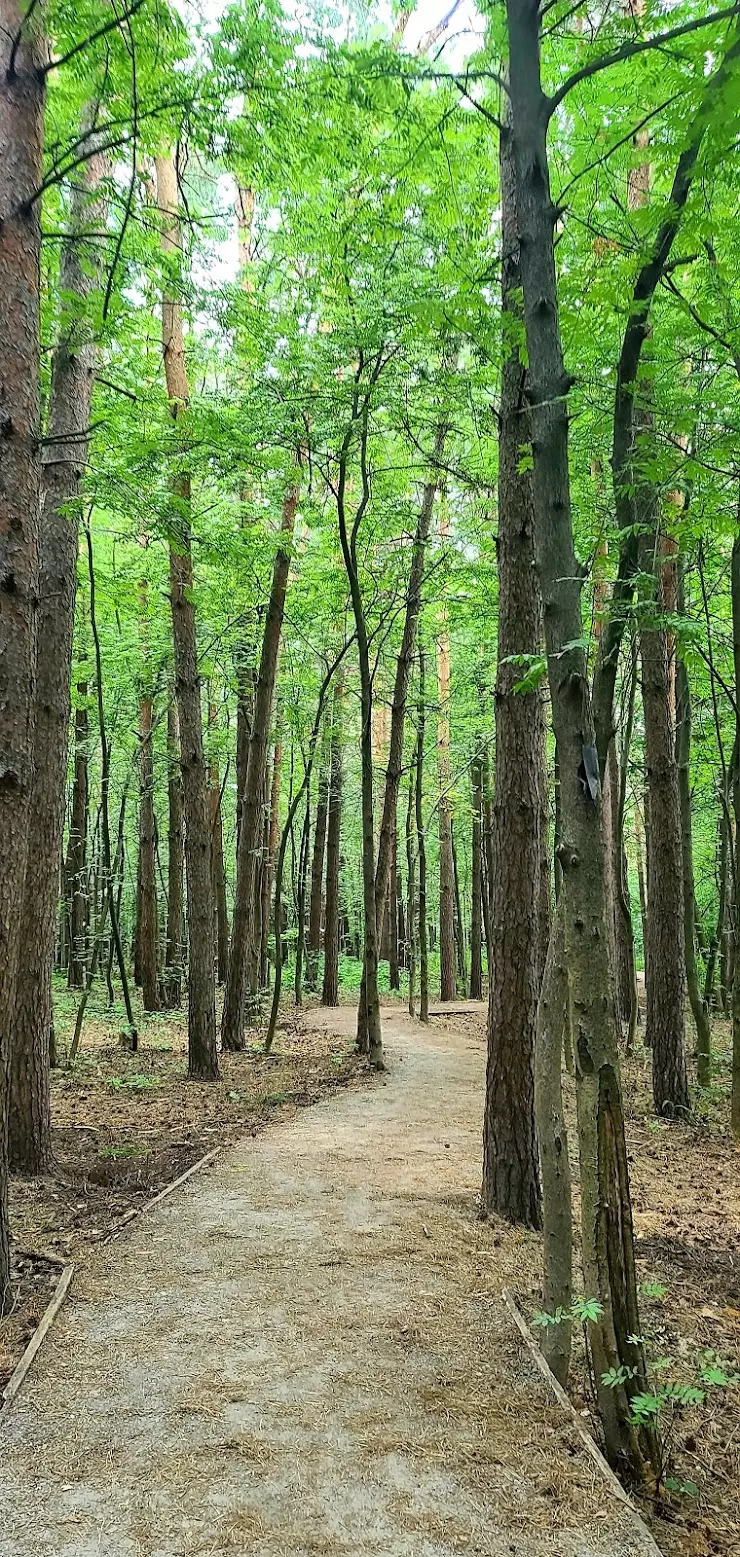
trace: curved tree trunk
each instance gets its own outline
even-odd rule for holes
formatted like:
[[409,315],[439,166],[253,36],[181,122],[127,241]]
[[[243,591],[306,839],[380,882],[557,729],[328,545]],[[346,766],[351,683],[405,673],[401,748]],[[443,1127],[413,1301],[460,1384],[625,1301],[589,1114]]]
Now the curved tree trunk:
[[[218,1078],[216,1036],[210,829],[207,774],[203,735],[200,675],[198,661],[190,521],[191,487],[189,471],[184,467],[172,480],[173,507],[170,517],[170,588],[175,664],[175,682],[179,716],[187,888],[188,948],[188,1068],[190,1077],[206,1080]],[[167,388],[173,420],[178,424],[187,410],[189,394],[184,351],[181,305],[173,291],[165,290],[162,301],[162,337]],[[178,211],[178,192],[174,164],[170,157],[156,158],[158,204],[164,218],[162,248],[169,259],[182,253]]]

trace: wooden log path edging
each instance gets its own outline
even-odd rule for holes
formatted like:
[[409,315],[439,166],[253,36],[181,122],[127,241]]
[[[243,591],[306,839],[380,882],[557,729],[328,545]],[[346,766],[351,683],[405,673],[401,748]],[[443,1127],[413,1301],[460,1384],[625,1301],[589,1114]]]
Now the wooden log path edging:
[[[75,1270],[74,1262],[66,1262],[58,1256],[44,1251],[18,1250],[29,1257],[35,1257],[62,1268],[53,1296],[0,1397],[0,1424],[8,1413],[24,1382],[43,1343],[65,1301]],[[136,1218],[155,1207],[195,1174],[209,1164],[223,1148],[218,1145],[202,1157],[150,1199],[137,1208],[132,1208],[100,1242],[108,1245]]]
[[[75,1271],[75,1266],[72,1261],[63,1265],[53,1296],[1,1395],[0,1424],[5,1418],[20,1390],[41,1346],[64,1302]],[[56,1264],[60,1263],[56,1257],[52,1263]]]
[[585,1449],[613,1494],[626,1509],[650,1557],[664,1557],[644,1520],[580,1418],[573,1404],[553,1373],[543,1353],[531,1333],[526,1321],[509,1289],[504,1288],[501,1294],[505,1305],[531,1356],[554,1396],[571,1421]]

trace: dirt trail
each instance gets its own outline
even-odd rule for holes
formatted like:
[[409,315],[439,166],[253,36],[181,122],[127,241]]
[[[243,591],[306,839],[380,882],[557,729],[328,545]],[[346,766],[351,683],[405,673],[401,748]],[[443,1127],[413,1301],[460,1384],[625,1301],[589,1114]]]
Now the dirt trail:
[[[425,1033],[401,1014],[384,1013],[390,1072],[368,1090],[345,1092],[230,1151],[87,1265],[28,1386],[5,1425],[0,1454],[0,1551],[3,1557],[228,1557],[248,1553],[279,1557],[444,1557],[459,1552],[499,1557],[636,1557],[642,1548],[535,1375],[503,1308],[478,1290],[495,1257],[490,1231],[475,1221],[484,1058],[463,1017]],[[348,1022],[350,1014],[317,1012],[310,1020]]]

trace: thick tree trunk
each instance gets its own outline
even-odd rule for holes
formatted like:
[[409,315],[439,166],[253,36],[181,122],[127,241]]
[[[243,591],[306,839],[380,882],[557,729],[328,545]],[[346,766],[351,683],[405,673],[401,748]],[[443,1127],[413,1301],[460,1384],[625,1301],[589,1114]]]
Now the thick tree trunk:
[[343,761],[343,734],[342,713],[344,690],[343,674],[340,667],[334,691],[330,759],[330,774],[326,862],[324,953],[324,968],[322,994],[322,1004],[331,1008],[338,1005],[339,932],[340,928],[339,899],[342,799]]
[[[491,952],[482,1198],[483,1209],[535,1228],[542,1224],[534,1104],[534,1065],[537,1011],[541,974],[541,836],[547,824],[545,738],[540,689],[516,690],[522,680],[522,657],[541,653],[542,619],[539,585],[534,563],[534,499],[531,473],[521,469],[521,450],[531,438],[525,398],[525,373],[517,348],[504,360],[500,401],[498,533],[499,610],[496,691],[496,763],[493,817]],[[517,317],[521,284],[516,208],[516,177],[511,136],[507,129],[501,143],[502,299],[504,313]]]
[[[202,725],[201,688],[198,660],[190,520],[191,482],[186,467],[173,477],[169,565],[175,665],[175,681],[179,720],[185,827],[185,860],[187,883],[188,956],[188,1068],[190,1077],[209,1081],[218,1077],[216,1034],[211,877],[211,845],[207,774]],[[162,298],[162,337],[167,388],[172,416],[177,425],[186,413],[189,397],[180,302],[168,286]],[[162,250],[169,259],[182,253],[178,208],[178,193],[174,163],[170,157],[156,158],[158,206],[164,218]]]
[[[38,14],[28,22],[24,7],[11,0],[0,0],[0,340],[0,412],[3,434],[0,444],[0,861],[0,1209],[0,1315],[4,1310],[10,1276],[7,1205],[8,1093],[13,1036],[17,1029],[17,994],[20,957],[34,959],[35,946],[22,943],[22,916],[33,777],[40,513],[39,419],[40,204],[35,194],[42,180],[45,45],[38,30]],[[57,840],[54,872],[58,866],[59,846]],[[43,1146],[44,1121],[38,1134]]]
[[[560,767],[565,942],[574,1030],[580,1159],[584,1290],[601,1302],[603,1312],[588,1330],[608,1458],[628,1472],[643,1474],[646,1456],[655,1459],[650,1434],[639,1435],[631,1419],[630,1396],[646,1389],[646,1373],[641,1342],[624,1121],[619,1073],[617,1021],[612,999],[608,952],[599,766],[584,651],[580,596],[583,571],[575,556],[570,503],[568,416],[569,381],[563,360],[554,251],[555,212],[550,193],[547,148],[548,103],[541,86],[539,50],[540,10],[538,0],[507,0],[513,145],[516,172],[534,464],[535,551],[542,590],[550,691]],[[602,1382],[611,1367],[621,1371],[613,1388]]]
[[159,1008],[158,983],[158,918],[156,872],[153,748],[152,742],[153,722],[153,706],[151,696],[141,695],[139,707],[140,768],[139,828],[140,914],[138,928],[138,946],[141,974],[142,1002],[145,1011],[153,1012]]
[[88,813],[89,800],[88,755],[89,723],[87,705],[88,685],[86,680],[77,684],[77,703],[74,722],[74,767],[70,824],[64,874],[65,888],[69,906],[69,947],[68,988],[83,988],[85,983],[90,915],[87,863]]
[[327,740],[328,731],[325,731],[318,785],[318,795],[313,845],[306,966],[306,987],[313,992],[317,989],[322,921],[324,858],[326,844],[329,788],[329,756]]
[[283,501],[280,541],[275,558],[270,595],[265,623],[258,680],[255,695],[254,712],[237,853],[237,876],[228,971],[222,1021],[222,1043],[225,1050],[238,1051],[244,1048],[244,1018],[250,959],[253,954],[253,917],[259,851],[262,838],[262,809],[274,692],[290,564],[290,548],[300,489],[295,482],[288,488]]
[[478,751],[473,760],[471,773],[472,783],[471,890],[471,922],[470,943],[471,951],[469,992],[471,1000],[481,1000],[483,992],[482,975],[482,895],[483,891],[482,874],[482,758]]
[[177,703],[172,695],[168,704],[167,719],[168,799],[168,884],[164,989],[166,1005],[170,1008],[180,1007],[182,994],[184,905],[183,900],[184,843],[183,828],[183,799]]
[[[108,166],[104,155],[92,155],[72,196],[69,237],[63,245],[59,284],[65,303],[53,361],[46,448],[41,471],[40,558],[34,761],[31,807],[33,842],[27,857],[21,926],[22,945],[34,950],[19,966],[11,1056],[9,1151],[12,1167],[34,1175],[48,1169],[51,1152],[49,1097],[50,1036],[53,1023],[51,982],[57,915],[58,868],[64,825],[72,650],[78,550],[79,488],[87,457],[95,350],[84,312],[86,300],[100,283],[101,249],[81,241],[80,230],[103,221],[105,207],[99,191]],[[75,917],[82,918],[77,897]],[[74,895],[85,890],[81,879]],[[76,953],[74,975],[80,971]]]
[[[657,1113],[667,1118],[684,1117],[690,1108],[685,1050],[685,965],[682,840],[678,773],[672,711],[668,636],[664,628],[643,611],[640,635],[645,742],[646,781],[650,819],[648,842],[648,925],[645,955],[646,995],[646,1042],[652,1049],[653,1096]],[[640,551],[643,574],[651,573],[658,553],[654,526],[641,537]]]
[[[544,1266],[543,1307],[546,1314],[553,1316],[559,1311],[569,1315],[572,1304],[572,1215],[571,1182],[567,1130],[562,1098],[562,1069],[565,1031],[568,1020],[568,972],[565,960],[564,931],[564,902],[561,898],[553,925],[538,1004],[535,1064],[535,1108],[540,1149],[544,1238]],[[569,1317],[543,1330],[543,1351],[558,1381],[565,1386],[570,1366],[571,1323]]]

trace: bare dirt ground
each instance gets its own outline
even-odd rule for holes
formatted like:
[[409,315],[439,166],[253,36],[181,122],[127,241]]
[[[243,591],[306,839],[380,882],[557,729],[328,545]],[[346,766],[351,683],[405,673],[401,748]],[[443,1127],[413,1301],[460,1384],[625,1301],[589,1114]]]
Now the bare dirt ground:
[[3,1426],[1,1546],[3,1557],[225,1557],[248,1553],[293,1557],[447,1557],[460,1551],[487,1557],[637,1557],[643,1548],[557,1407],[551,1402],[491,1286],[492,1231],[476,1219],[484,1058],[480,1009],[423,1030],[396,1011],[385,1013],[390,1072],[365,1090],[346,1090],[254,1139],[247,1137],[108,1248],[93,1249],[30,1382]]

